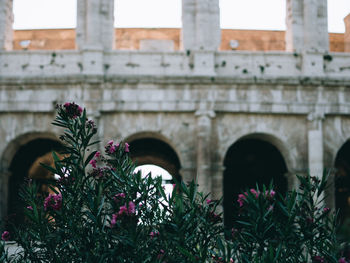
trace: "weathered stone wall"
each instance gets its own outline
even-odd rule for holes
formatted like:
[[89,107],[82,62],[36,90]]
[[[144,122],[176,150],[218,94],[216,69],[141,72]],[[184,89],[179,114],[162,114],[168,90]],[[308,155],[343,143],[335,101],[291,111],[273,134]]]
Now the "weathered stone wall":
[[[110,139],[121,139],[151,137],[164,141],[176,152],[181,164],[180,174],[184,180],[196,179],[203,190],[212,192],[213,198],[221,198],[223,189],[224,160],[229,147],[242,138],[254,138],[268,142],[276,147],[286,162],[289,186],[295,186],[295,173],[305,173],[309,170],[318,177],[324,167],[332,167],[338,150],[348,140],[350,132],[350,54],[328,52],[328,45],[324,39],[326,23],[324,1],[318,1],[319,7],[312,1],[290,0],[288,8],[286,47],[290,51],[262,52],[239,51],[233,52],[219,51],[217,1],[213,1],[215,7],[211,10],[210,1],[202,2],[184,0],[184,21],[190,21],[183,30],[184,51],[164,52],[130,51],[112,50],[114,41],[112,36],[110,11],[103,0],[87,0],[81,2],[78,12],[78,50],[58,51],[0,51],[0,216],[5,216],[7,209],[8,182],[11,175],[9,167],[14,155],[23,145],[36,138],[58,139],[59,130],[51,125],[57,103],[73,101],[87,107],[89,116],[95,119],[99,128],[98,137],[102,142],[100,148]],[[315,43],[305,35],[311,30],[317,30],[321,35]],[[315,24],[300,14],[300,8],[321,21]],[[109,29],[99,33],[108,37],[102,41],[95,31],[104,28],[107,24]]]

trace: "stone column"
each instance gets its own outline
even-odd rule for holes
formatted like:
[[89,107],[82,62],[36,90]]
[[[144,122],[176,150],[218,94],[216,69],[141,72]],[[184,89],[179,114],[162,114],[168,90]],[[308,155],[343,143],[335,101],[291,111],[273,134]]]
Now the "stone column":
[[315,176],[321,178],[323,174],[323,151],[324,153],[323,146],[323,141],[322,122],[324,118],[324,114],[320,111],[316,111],[309,114],[307,118],[309,122],[308,133],[308,159],[309,169],[310,175]]
[[220,44],[221,38],[220,21],[220,17],[219,0],[182,0],[182,36],[183,46],[184,50],[207,50],[216,51]]
[[199,50],[208,50],[215,51],[219,48],[221,38],[220,21],[220,17],[219,0],[197,0],[195,12],[196,17],[195,18],[195,35],[196,41],[194,49]]
[[181,36],[182,40],[182,46],[183,50],[191,50],[194,48],[195,44],[195,22],[196,14],[195,16],[196,6],[196,0],[182,0],[182,32]]
[[182,0],[183,8],[183,13],[182,18],[183,24],[182,35],[183,47],[191,56],[191,64],[193,64],[193,73],[196,75],[204,75],[206,76],[215,75],[215,51],[218,50],[221,40],[220,17],[219,0]]
[[211,144],[212,122],[211,118],[215,117],[215,113],[212,111],[208,111],[204,110],[202,111],[197,111],[195,114],[197,118],[197,131],[196,129],[197,135],[197,143],[196,152],[197,158],[196,165],[197,163],[196,181],[199,186],[199,190],[204,192],[206,194],[211,192],[212,188],[211,167],[211,150],[210,146]]
[[286,21],[286,50],[293,52],[318,52],[323,53],[328,52],[329,48],[327,6],[327,0],[287,0]]
[[[323,173],[324,168],[323,161],[323,154],[324,150],[323,145],[323,139],[322,124],[324,117],[324,112],[315,110],[316,111],[309,114],[307,118],[309,122],[308,133],[308,156],[309,174],[318,178],[321,180]],[[315,202],[319,202],[324,203],[324,200],[320,201],[325,197],[323,193],[318,199],[317,201],[315,196]]]
[[328,26],[327,17],[327,0],[304,0],[304,8],[303,12],[304,24],[304,41],[302,69],[304,75],[313,76],[317,76],[322,75],[324,71],[323,66],[324,62],[323,59],[323,55],[328,52],[329,48]]
[[13,28],[12,30],[14,16],[13,15],[13,0],[0,0],[0,51],[3,50],[12,50],[13,45],[12,40],[13,42]]
[[329,48],[328,25],[327,18],[328,20],[327,11],[327,0],[303,0],[303,4],[304,10],[303,14],[304,22],[304,47],[306,51],[312,51],[324,53],[324,52],[328,52]]
[[301,53],[302,57],[302,71],[303,75],[312,76],[316,76],[323,75],[323,55],[328,52],[329,48],[328,28],[327,17],[327,0],[287,0],[286,33],[286,50],[292,52]]
[[344,43],[344,51],[346,52],[350,52],[350,14],[348,14],[344,19],[345,26]]
[[287,0],[286,5],[286,32],[285,37],[286,47],[286,51],[301,53],[303,46],[303,0]]
[[84,74],[97,75],[103,75],[103,52],[105,51],[112,50],[114,46],[114,1],[108,0],[77,0],[77,18],[76,41],[78,49],[82,50],[82,70]]
[[114,1],[108,0],[77,0],[77,18],[76,39],[76,43],[79,49],[101,49],[108,50],[113,49],[114,45]]
[[[323,140],[322,123],[324,118],[324,114],[321,110],[317,110],[309,114],[307,118],[309,122],[308,133],[308,156],[309,174],[318,178],[321,180],[323,173],[324,168],[323,161],[323,154],[324,150],[323,145]],[[317,200],[315,196],[315,202],[325,203],[321,200],[325,198],[323,193]]]

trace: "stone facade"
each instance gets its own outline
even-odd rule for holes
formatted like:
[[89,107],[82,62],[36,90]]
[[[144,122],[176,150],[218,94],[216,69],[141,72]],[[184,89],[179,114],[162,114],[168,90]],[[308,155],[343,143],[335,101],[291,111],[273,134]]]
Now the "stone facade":
[[[334,167],[338,152],[350,137],[350,53],[329,53],[327,26],[326,1],[315,1],[287,0],[287,14],[286,51],[255,52],[245,51],[219,51],[220,37],[218,1],[183,0],[182,50],[170,52],[113,50],[114,37],[113,28],[112,1],[100,0],[78,1],[77,50],[36,51],[4,50],[0,52],[0,217],[5,217],[10,209],[9,205],[16,165],[20,165],[19,156],[29,144],[33,146],[41,140],[57,141],[60,131],[50,124],[55,114],[55,104],[67,101],[73,101],[87,107],[89,116],[95,119],[99,128],[97,139],[101,140],[100,148],[110,139],[124,139],[135,145],[142,145],[148,140],[158,141],[159,145],[152,149],[144,149],[145,160],[162,160],[158,163],[171,163],[176,157],[180,165],[177,172],[185,181],[196,179],[203,190],[212,192],[212,198],[219,199],[224,193],[226,199],[231,198],[230,187],[224,188],[224,174],[231,152],[236,154],[235,145],[241,141],[263,142],[282,158],[283,174],[278,175],[288,181],[288,189],[296,186],[296,174],[310,172],[319,177],[324,168]],[[9,33],[7,28],[0,27],[0,47],[8,46]],[[161,145],[167,145],[170,154],[157,153],[155,149],[166,149]],[[11,0],[2,0],[0,8],[11,6]],[[327,203],[334,208],[334,190]],[[8,15],[4,24],[12,22],[12,16]]]

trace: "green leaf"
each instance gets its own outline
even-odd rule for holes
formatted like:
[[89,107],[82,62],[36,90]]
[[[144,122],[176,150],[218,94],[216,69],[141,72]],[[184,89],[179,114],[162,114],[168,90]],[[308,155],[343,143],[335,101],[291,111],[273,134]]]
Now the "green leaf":
[[86,159],[84,163],[84,167],[86,167],[93,158],[95,155],[97,151],[94,151],[90,153]]

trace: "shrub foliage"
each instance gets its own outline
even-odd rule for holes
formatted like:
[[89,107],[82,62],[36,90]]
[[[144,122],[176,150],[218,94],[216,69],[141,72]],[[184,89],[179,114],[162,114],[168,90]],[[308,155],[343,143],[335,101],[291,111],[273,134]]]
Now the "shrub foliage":
[[[64,133],[60,138],[64,144],[64,151],[59,155],[53,152],[55,167],[45,166],[48,170],[60,178],[46,181],[50,188],[50,193],[40,192],[41,187],[35,180],[29,181],[25,184],[20,192],[25,213],[25,222],[12,232],[4,231],[0,245],[0,262],[7,262],[153,262],[248,262],[346,262],[350,260],[341,251],[341,246],[336,238],[336,215],[323,205],[324,191],[327,184],[326,175],[319,179],[308,176],[299,176],[300,188],[282,195],[275,193],[272,185],[258,189],[250,189],[238,196],[237,203],[231,205],[236,207],[236,218],[233,229],[227,229],[223,225],[220,209],[221,202],[208,199],[208,195],[198,192],[196,183],[175,182],[171,196],[165,194],[161,178],[155,178],[150,175],[143,177],[140,172],[135,172],[135,166],[129,156],[129,145],[125,142],[108,141],[103,153],[90,150],[97,142],[92,140],[97,131],[93,121],[88,119],[85,110],[73,102],[57,106],[58,113],[53,125],[64,128]],[[9,239],[15,240],[23,251],[9,257],[3,244]]]

